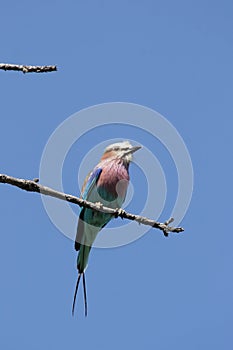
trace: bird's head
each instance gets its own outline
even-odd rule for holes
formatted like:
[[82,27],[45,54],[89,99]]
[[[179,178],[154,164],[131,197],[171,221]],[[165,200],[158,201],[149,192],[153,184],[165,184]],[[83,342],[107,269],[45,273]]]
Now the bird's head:
[[115,143],[110,145],[106,148],[104,153],[101,159],[103,160],[108,158],[117,159],[121,159],[127,163],[130,163],[128,162],[132,161],[132,154],[141,148],[141,146],[132,146],[129,141],[122,141],[124,142]]

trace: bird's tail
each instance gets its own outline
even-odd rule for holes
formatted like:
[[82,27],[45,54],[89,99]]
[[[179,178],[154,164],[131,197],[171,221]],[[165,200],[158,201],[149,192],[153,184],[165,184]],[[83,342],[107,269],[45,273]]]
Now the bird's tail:
[[80,273],[84,272],[87,267],[89,255],[90,253],[91,247],[90,245],[86,245],[82,244],[80,247],[80,248],[77,259],[77,268]]
[[72,308],[72,315],[74,316],[75,305],[76,299],[77,294],[80,281],[82,275],[83,286],[84,298],[85,314],[86,317],[87,315],[87,300],[86,285],[85,276],[85,272],[83,271],[84,272],[79,272],[78,275],[75,291],[74,296]]
[[86,289],[85,274],[85,270],[87,266],[89,254],[91,249],[91,246],[81,244],[79,248],[79,253],[77,259],[77,263],[78,275],[75,292],[74,295],[72,310],[72,315],[74,315],[74,313],[76,298],[80,281],[82,275],[83,286],[84,298],[85,313],[85,316],[87,316],[87,296]]

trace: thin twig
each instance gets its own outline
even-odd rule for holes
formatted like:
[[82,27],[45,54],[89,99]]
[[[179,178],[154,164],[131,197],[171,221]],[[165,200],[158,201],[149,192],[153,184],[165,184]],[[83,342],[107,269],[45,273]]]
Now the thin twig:
[[17,71],[21,71],[24,73],[30,73],[32,72],[37,73],[41,73],[48,72],[57,71],[57,66],[54,65],[50,66],[38,66],[24,65],[10,64],[4,63],[0,63],[0,69],[7,71],[12,70]]
[[157,222],[148,218],[133,214],[129,213],[122,209],[113,209],[105,206],[99,202],[95,203],[89,202],[77,197],[54,190],[48,187],[43,186],[36,182],[39,179],[29,180],[16,178],[6,175],[0,173],[0,183],[6,183],[11,185],[16,186],[24,190],[32,192],[37,192],[46,195],[78,205],[82,207],[90,208],[94,210],[106,213],[111,214],[115,217],[119,217],[138,222],[140,224],[147,225],[162,231],[167,238],[169,232],[178,233],[183,232],[185,228],[179,227],[173,227],[168,225],[175,220],[171,218],[163,223]]

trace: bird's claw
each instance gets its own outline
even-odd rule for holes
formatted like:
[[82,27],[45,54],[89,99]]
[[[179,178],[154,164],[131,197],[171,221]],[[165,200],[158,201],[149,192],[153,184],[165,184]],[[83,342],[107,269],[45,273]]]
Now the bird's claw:
[[123,214],[126,212],[121,208],[117,209],[119,208],[116,209],[115,218],[121,217],[122,220],[123,218]]

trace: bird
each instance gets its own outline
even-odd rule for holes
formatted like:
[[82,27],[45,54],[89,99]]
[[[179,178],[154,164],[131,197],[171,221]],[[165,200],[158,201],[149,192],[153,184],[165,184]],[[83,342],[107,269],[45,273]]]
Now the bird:
[[[127,189],[129,182],[129,165],[133,158],[132,154],[141,148],[141,146],[132,146],[129,141],[121,141],[107,146],[99,162],[94,168],[86,177],[83,184],[81,192],[81,198],[94,203],[98,202],[112,209],[121,208],[125,200]],[[87,316],[87,299],[85,274],[92,245],[97,235],[114,216],[111,214],[96,211],[89,208],[82,207],[79,216],[74,248],[78,252],[77,261],[77,266],[78,276],[75,289],[72,308],[72,315],[74,315],[76,298],[81,277],[82,277],[84,298],[85,316]]]

